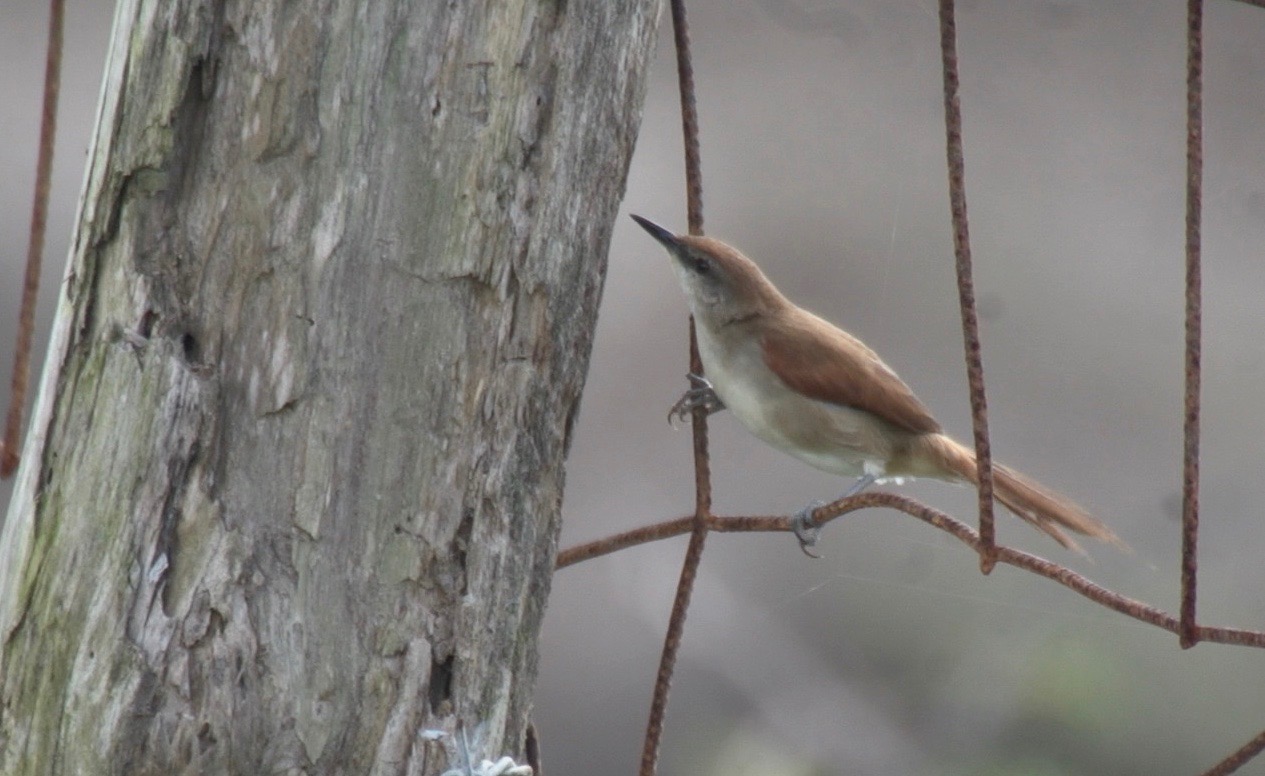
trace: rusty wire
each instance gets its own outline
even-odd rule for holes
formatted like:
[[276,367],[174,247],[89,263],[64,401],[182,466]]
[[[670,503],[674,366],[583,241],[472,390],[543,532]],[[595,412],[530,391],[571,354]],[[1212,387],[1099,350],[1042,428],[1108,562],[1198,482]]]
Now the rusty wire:
[[1263,731],[1238,750],[1204,773],[1200,776],[1227,776],[1235,771],[1247,762],[1265,750],[1265,731]]
[[[673,673],[684,630],[685,621],[710,525],[711,491],[708,441],[707,410],[699,405],[692,410],[693,452],[696,492],[695,512],[690,521],[690,538],[676,590],[656,676],[641,758],[639,776],[651,776],[655,774]],[[701,157],[696,97],[688,28],[684,0],[670,0],[679,85],[686,175],[688,228],[691,235],[703,234]],[[704,370],[698,348],[694,321],[691,316],[689,323],[689,360],[691,373],[703,376]]]
[[1187,171],[1185,248],[1186,266],[1185,291],[1185,368],[1183,470],[1182,480],[1181,619],[1180,646],[1189,649],[1200,639],[1196,617],[1199,467],[1201,352],[1201,210],[1202,164],[1202,22],[1203,0],[1188,0],[1187,115]]
[[687,213],[689,234],[703,235],[703,215],[700,137],[695,85],[690,44],[689,29],[683,0],[671,0],[670,6],[672,15],[681,111],[687,193]]
[[11,382],[10,402],[6,417],[3,439],[0,443],[0,479],[12,476],[19,463],[20,438],[29,380],[30,358],[33,337],[35,309],[37,301],[50,194],[60,76],[64,21],[64,0],[50,0],[49,28],[39,146],[29,239]]
[[[980,342],[974,296],[965,191],[954,0],[939,0],[946,128],[946,142],[955,255],[979,480],[979,533],[954,518],[901,495],[878,492],[856,495],[815,510],[814,520],[819,524],[863,507],[887,507],[907,513],[955,536],[980,555],[981,570],[987,575],[998,561],[1048,578],[1107,608],[1178,635],[1183,648],[1205,641],[1265,648],[1265,631],[1197,625],[1196,612],[1201,297],[1200,230],[1202,167],[1202,0],[1188,0],[1188,122],[1186,256],[1186,340],[1183,493],[1182,601],[1179,617],[1105,588],[1066,567],[1012,548],[996,545],[993,520],[992,471]],[[691,534],[661,659],[642,758],[641,776],[651,776],[655,771],[671,677],[707,532],[748,532],[791,531],[791,517],[719,517],[712,515],[705,409],[695,407],[693,415],[696,504],[694,515],[645,527],[565,550],[558,555],[557,569],[639,544],[686,533]],[[702,234],[701,178],[696,103],[683,0],[672,0],[685,149],[690,234]],[[1203,775],[1214,776],[1230,773],[1265,749],[1264,732]],[[692,318],[690,322],[690,370],[702,374]],[[1265,7],[1265,0],[1239,0],[1247,4]]]
[[[863,493],[822,507],[813,516],[821,525],[849,512],[868,507],[888,507],[916,517],[954,536],[979,553],[985,574],[999,561],[1050,579],[1112,610],[1178,634],[1183,648],[1204,640],[1265,649],[1265,632],[1196,624],[1201,326],[1202,50],[1202,0],[1188,0],[1186,279],[1186,334],[1182,535],[1182,588],[1180,618],[1106,589],[1066,567],[994,542],[991,456],[967,221],[953,0],[939,0],[949,181],[955,254],[979,476],[979,532],[941,512],[906,497],[884,492]],[[644,543],[687,533],[691,534],[661,659],[642,758],[642,776],[650,776],[655,770],[672,673],[707,532],[791,531],[791,518],[778,516],[720,517],[712,515],[706,411],[696,407],[693,413],[696,507],[693,515],[637,529],[562,551],[557,558],[557,569]],[[64,22],[64,0],[50,0],[49,32],[37,171],[9,406],[0,447],[0,476],[11,476],[18,463],[19,440],[29,377],[30,354],[50,192]],[[686,167],[689,233],[703,234],[702,192],[698,119],[684,0],[671,0],[681,100]],[[1264,731],[1202,776],[1225,776],[1265,750]],[[692,372],[703,374],[692,319],[690,323],[690,364]],[[1244,4],[1265,8],[1265,0],[1237,0]]]
[[[1020,568],[1054,581],[1105,607],[1176,634],[1180,632],[1180,619],[1158,608],[1102,587],[1088,578],[1062,565],[1004,545],[996,545],[997,562]],[[876,491],[847,497],[818,508],[815,513],[818,523],[823,525],[836,518],[860,509],[885,507],[903,512],[950,534],[978,553],[982,549],[979,534],[966,524],[918,501],[895,493]],[[565,550],[558,555],[556,567],[561,568],[641,544],[684,534],[690,530],[694,517],[688,516],[644,527]],[[717,533],[776,532],[791,531],[794,518],[785,516],[710,516],[709,529]],[[1265,648],[1265,632],[1234,628],[1198,626],[1199,640],[1260,648]]]
[[956,26],[953,0],[940,0],[939,4],[948,172],[955,259],[972,416],[972,423],[978,473],[978,498],[981,572],[988,574],[996,563],[992,464],[980,339],[974,292],[964,176],[964,161],[956,41]]

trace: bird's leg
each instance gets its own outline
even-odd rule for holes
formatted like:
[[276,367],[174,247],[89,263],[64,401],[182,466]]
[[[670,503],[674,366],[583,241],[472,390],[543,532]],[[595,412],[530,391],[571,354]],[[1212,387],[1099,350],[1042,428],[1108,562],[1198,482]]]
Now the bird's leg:
[[670,426],[675,418],[684,422],[688,420],[691,413],[695,408],[703,408],[706,414],[710,415],[725,408],[724,403],[716,393],[711,383],[705,377],[690,372],[687,376],[690,382],[691,386],[670,409],[668,415],[668,419]]
[[866,473],[855,481],[853,485],[840,495],[836,500],[840,500],[857,494],[864,490],[877,481],[879,475],[872,473]]
[[[820,556],[808,549],[815,545],[820,535],[821,527],[813,518],[813,513],[825,503],[818,501],[805,507],[796,514],[791,524],[792,529],[799,542],[801,550],[810,557],[819,558]],[[855,495],[876,482],[879,477],[873,473],[865,473],[835,500],[837,501]]]

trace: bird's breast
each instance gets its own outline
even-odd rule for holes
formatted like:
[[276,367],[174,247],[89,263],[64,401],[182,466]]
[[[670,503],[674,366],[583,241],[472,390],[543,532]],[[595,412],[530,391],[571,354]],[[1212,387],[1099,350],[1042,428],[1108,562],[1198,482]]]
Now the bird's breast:
[[707,376],[717,394],[742,425],[764,442],[819,469],[836,474],[854,476],[877,467],[881,470],[892,453],[890,440],[882,423],[868,412],[812,399],[789,388],[765,363],[758,337],[740,332],[715,332],[702,325],[697,328],[699,348]]

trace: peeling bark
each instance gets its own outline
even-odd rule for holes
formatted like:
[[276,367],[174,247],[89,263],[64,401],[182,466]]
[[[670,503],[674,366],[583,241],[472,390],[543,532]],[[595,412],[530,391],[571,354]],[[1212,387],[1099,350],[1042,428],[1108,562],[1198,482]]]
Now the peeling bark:
[[466,724],[474,757],[519,757],[536,669],[536,639],[552,573],[567,446],[585,375],[610,234],[635,138],[658,8],[655,0],[420,2],[123,0],[118,10],[93,154],[35,419],[0,544],[0,773],[439,773],[450,764],[453,740],[421,734]]

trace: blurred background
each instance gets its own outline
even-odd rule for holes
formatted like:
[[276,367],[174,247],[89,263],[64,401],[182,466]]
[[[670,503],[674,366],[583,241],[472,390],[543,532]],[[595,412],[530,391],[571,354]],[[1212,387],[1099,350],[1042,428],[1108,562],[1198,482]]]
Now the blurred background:
[[[1265,653],[1208,643],[1183,653],[1174,636],[1107,611],[1051,582],[1003,566],[982,578],[974,555],[950,538],[900,513],[867,510],[833,522],[823,533],[820,561],[806,559],[789,536],[721,535],[710,537],[675,679],[660,770],[664,774],[795,776],[814,774],[1195,774],[1209,767],[1265,728]],[[1178,596],[1183,330],[1185,4],[1177,1],[1025,2],[963,0],[958,19],[968,198],[995,456],[1092,508],[1135,549],[1131,555],[1098,545],[1080,559],[999,511],[999,539],[1073,567],[1114,590],[1176,612]],[[701,116],[707,233],[740,246],[793,299],[855,333],[885,357],[956,437],[970,442],[970,419],[953,271],[936,9],[932,0],[691,0],[690,5]],[[1265,11],[1228,0],[1209,0],[1205,19],[1204,392],[1200,618],[1204,623],[1265,628],[1264,418],[1259,410],[1265,369],[1265,271]],[[615,236],[593,360],[569,468],[563,546],[687,513],[693,502],[689,432],[669,429],[664,415],[686,385],[685,305],[662,250],[625,216],[634,211],[681,231],[685,226],[680,129],[669,23],[665,15],[640,138]],[[558,573],[542,639],[536,717],[550,774],[631,773],[638,759],[655,670],[685,543],[683,537],[596,560]],[[3,9],[0,241],[9,250],[0,273],[0,359],[7,384],[34,170],[46,23],[44,3],[22,0]],[[96,100],[110,11],[101,4],[71,0],[38,352],[42,354],[67,247]],[[836,495],[845,483],[766,448],[723,413],[711,423],[715,501],[718,514],[785,514]],[[900,490],[970,522],[976,513],[972,490],[917,482]],[[1265,775],[1264,757],[1239,772]]]

